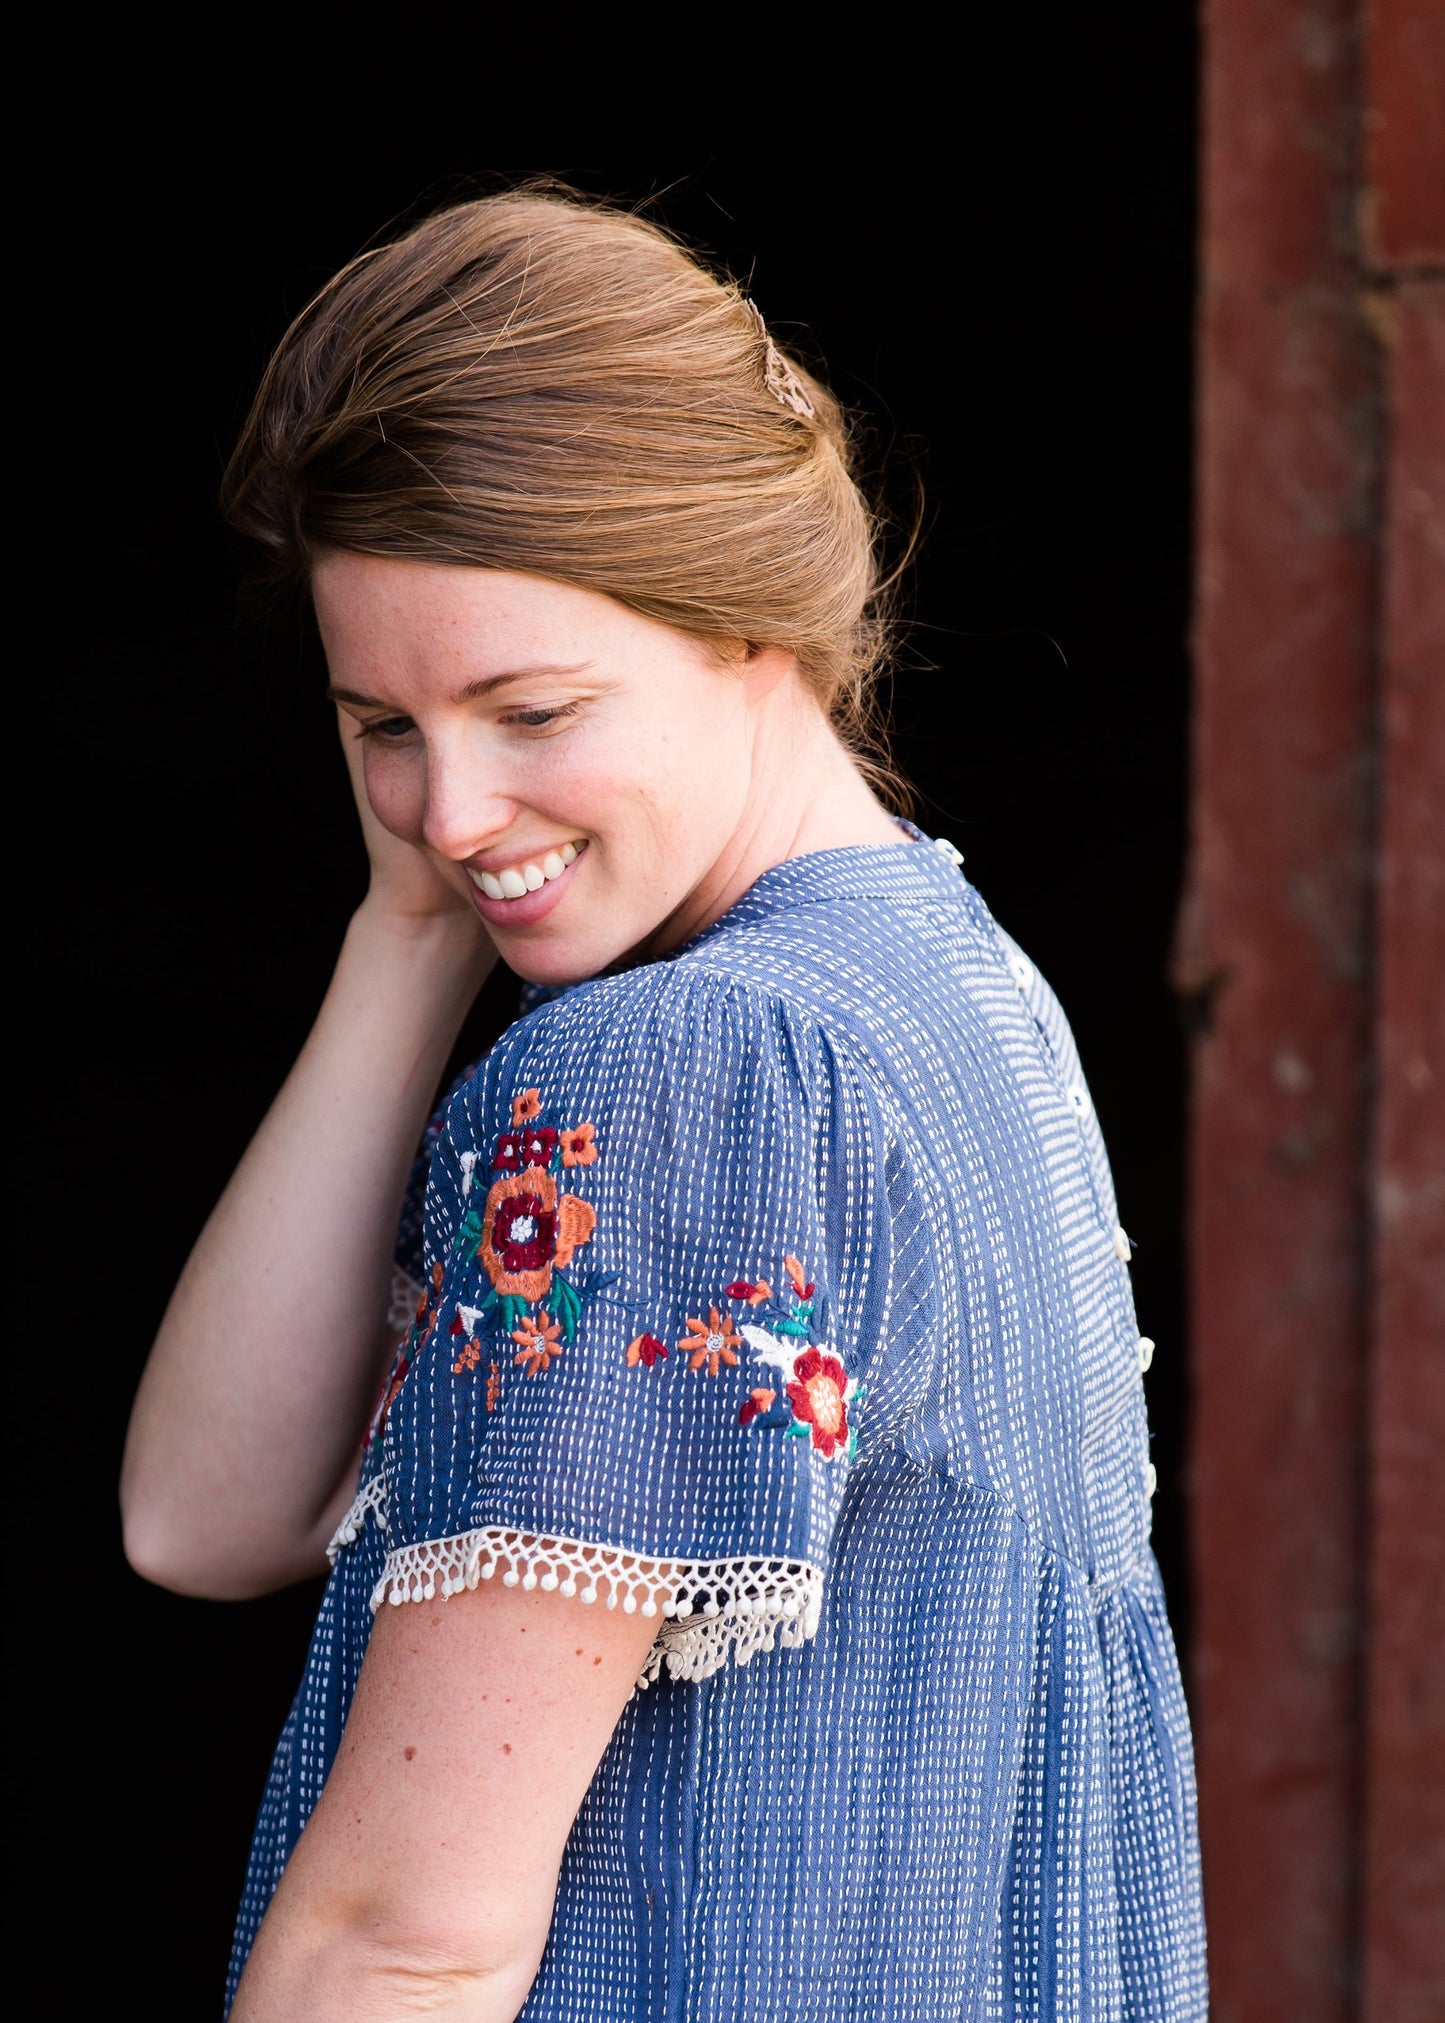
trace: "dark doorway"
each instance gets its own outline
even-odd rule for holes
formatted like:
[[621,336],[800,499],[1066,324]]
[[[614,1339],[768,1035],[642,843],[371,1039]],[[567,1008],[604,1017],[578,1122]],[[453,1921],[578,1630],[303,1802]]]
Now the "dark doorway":
[[[70,457],[83,558],[63,614],[55,786],[72,822],[48,919],[60,974],[33,1195],[83,1271],[45,1272],[52,1308],[74,1315],[58,1359],[84,1512],[86,1580],[64,1598],[51,1754],[83,1794],[87,1872],[105,1877],[69,1987],[76,2012],[93,2010],[116,1973],[144,1972],[156,2014],[211,2013],[264,1767],[298,1673],[315,1596],[302,1590],[243,1607],[184,1601],[145,1587],[123,1567],[112,1510],[126,1406],[175,1272],[308,1027],[363,874],[328,716],[302,644],[245,630],[234,613],[237,561],[213,505],[221,465],[270,344],[317,283],[397,214],[469,191],[491,173],[555,172],[585,188],[641,200],[747,278],[769,321],[827,360],[835,386],[869,416],[894,512],[906,519],[921,478],[927,535],[905,604],[912,622],[893,689],[897,755],[921,792],[921,820],[964,851],[969,876],[1054,983],[1074,1022],[1116,1168],[1142,1326],[1160,1345],[1149,1382],[1159,1478],[1155,1534],[1182,1642],[1189,1614],[1181,1535],[1183,1047],[1165,975],[1184,829],[1194,55],[1188,9],[1137,8],[1041,31],[1033,16],[958,66],[946,113],[935,103],[925,152],[904,115],[758,147],[712,133],[686,158],[539,153],[518,121],[413,143],[356,138],[329,149],[273,133],[262,164],[187,136],[184,173],[135,136],[94,163],[111,219],[91,244],[71,367],[85,389]],[[52,1450],[36,1508],[53,1508]],[[507,1016],[493,993],[477,1024]]]

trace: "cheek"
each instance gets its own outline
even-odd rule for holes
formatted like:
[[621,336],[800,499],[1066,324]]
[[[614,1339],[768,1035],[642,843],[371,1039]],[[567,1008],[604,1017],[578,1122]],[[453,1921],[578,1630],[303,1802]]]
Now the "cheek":
[[368,800],[377,819],[386,829],[403,840],[414,843],[421,840],[425,809],[425,782],[423,768],[419,763],[410,763],[404,754],[384,751],[370,745],[364,757],[364,779]]

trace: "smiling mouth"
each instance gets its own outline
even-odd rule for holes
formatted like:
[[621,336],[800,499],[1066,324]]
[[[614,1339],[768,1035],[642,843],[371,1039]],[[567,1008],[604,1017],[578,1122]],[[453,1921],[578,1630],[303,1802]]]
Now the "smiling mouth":
[[487,898],[494,900],[517,899],[541,889],[544,884],[559,878],[587,848],[586,838],[564,844],[538,857],[523,860],[496,873],[475,870],[469,865],[465,867],[472,882]]

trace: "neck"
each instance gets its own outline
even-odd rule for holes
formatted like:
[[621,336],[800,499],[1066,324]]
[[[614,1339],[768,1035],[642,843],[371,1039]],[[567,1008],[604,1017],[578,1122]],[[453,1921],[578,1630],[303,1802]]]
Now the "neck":
[[685,900],[633,956],[642,961],[676,949],[722,917],[766,871],[793,857],[853,845],[905,845],[909,840],[873,792],[815,702],[795,678],[781,684],[756,712],[748,797],[722,852]]

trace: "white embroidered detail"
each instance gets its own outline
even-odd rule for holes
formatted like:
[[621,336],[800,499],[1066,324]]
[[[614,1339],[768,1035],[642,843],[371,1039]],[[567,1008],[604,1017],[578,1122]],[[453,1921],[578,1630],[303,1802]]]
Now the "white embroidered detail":
[[379,1530],[383,1532],[387,1529],[387,1494],[384,1474],[379,1471],[358,1493],[333,1535],[326,1548],[328,1561],[334,1566],[342,1547],[352,1545],[361,1533],[367,1514],[371,1513]]
[[500,1573],[505,1585],[546,1591],[664,1619],[637,1684],[644,1687],[659,1677],[664,1664],[673,1679],[701,1680],[720,1670],[729,1659],[744,1665],[760,1650],[799,1646],[817,1633],[822,1603],[822,1571],[807,1562],[759,1558],[707,1560],[658,1559],[620,1549],[495,1525],[445,1539],[421,1542],[390,1553],[370,1601],[374,1612],[387,1600],[396,1605],[452,1596]]
[[387,1325],[397,1336],[405,1336],[410,1330],[415,1318],[417,1307],[423,1296],[423,1290],[400,1266],[395,1266],[390,1284],[387,1314]]

